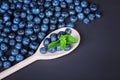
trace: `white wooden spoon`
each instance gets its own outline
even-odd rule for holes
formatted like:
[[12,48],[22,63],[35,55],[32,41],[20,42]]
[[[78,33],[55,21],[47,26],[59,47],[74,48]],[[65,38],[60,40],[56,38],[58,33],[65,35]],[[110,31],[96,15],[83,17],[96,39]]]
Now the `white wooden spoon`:
[[[72,31],[71,35],[78,39],[78,42],[72,45],[72,48],[68,51],[56,51],[55,53],[51,53],[47,52],[46,54],[41,54],[40,52],[40,48],[43,47],[43,41],[45,40],[43,40],[35,53],[36,54],[34,54],[31,56],[22,61],[11,67],[5,70],[0,73],[0,79],[2,79],[17,71],[26,66],[34,62],[34,61],[41,60],[49,60],[61,57],[68,54],[72,51],[79,45],[80,41],[80,35],[79,34],[75,29],[71,28],[70,28]],[[57,33],[61,31],[65,31],[67,29],[65,28],[69,28],[67,27],[59,29],[58,29],[52,32],[47,36],[46,37],[46,38],[50,38],[48,37],[53,33]]]

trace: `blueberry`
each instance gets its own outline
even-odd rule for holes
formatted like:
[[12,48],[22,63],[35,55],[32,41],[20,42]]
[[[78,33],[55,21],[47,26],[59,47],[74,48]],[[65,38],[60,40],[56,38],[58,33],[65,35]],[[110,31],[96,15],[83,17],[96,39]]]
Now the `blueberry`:
[[23,4],[22,9],[26,11],[28,8],[29,10],[29,6],[27,4]]
[[25,12],[21,12],[20,17],[24,19],[24,17],[25,19],[27,14]]
[[78,13],[77,17],[78,17],[79,20],[83,20],[85,17],[84,13]]
[[86,14],[89,14],[90,13],[90,9],[88,8],[86,8],[82,11]]
[[[4,22],[3,21],[3,20],[4,19],[0,18],[0,23]],[[1,23],[0,25],[2,25]]]
[[12,31],[17,31],[18,29],[18,25],[13,24],[11,27]]
[[41,49],[40,47],[40,51],[42,54],[46,54],[47,52],[47,48],[46,47],[42,47]]
[[55,30],[56,29],[56,25],[52,24],[50,24],[49,28],[50,26],[50,30]]
[[30,0],[23,0],[23,2],[26,4],[28,4],[32,1]]
[[66,8],[67,6],[66,2],[62,1],[64,2],[60,2],[60,7],[62,8]]
[[37,7],[36,6],[36,5],[35,1],[33,1],[29,4],[31,8]]
[[70,16],[70,21],[74,23],[75,22],[77,21],[77,17],[75,16]]
[[22,7],[22,3],[18,2],[16,5],[16,9],[21,9]]
[[10,20],[10,18],[9,14],[3,14],[3,20],[6,21]]
[[71,49],[71,45],[66,45],[65,51],[69,51]]
[[0,38],[0,43],[3,42],[4,39],[1,35]]
[[19,50],[14,48],[11,50],[11,55],[16,56],[19,52]]
[[49,47],[48,52],[53,53],[57,50],[54,48],[50,48]]
[[58,25],[58,29],[65,27],[65,23],[59,23]]
[[72,27],[72,28],[76,26],[72,23],[70,22],[68,22],[67,24],[66,22],[66,27]]
[[25,47],[26,46],[30,43],[30,39],[26,37],[24,37],[22,41],[22,43]]
[[41,21],[41,19],[37,16],[38,17],[34,17],[34,19],[33,19],[35,23],[35,24],[39,24]]
[[20,43],[16,43],[15,46],[16,49],[21,49],[22,48],[22,44]]
[[41,27],[41,31],[46,32],[48,31],[48,25],[44,24],[42,24]]
[[53,6],[58,6],[59,4],[59,0],[53,0],[52,3]]
[[24,56],[20,54],[18,54],[18,56],[17,54],[15,58],[16,62],[19,62],[23,60],[24,58]]
[[0,30],[3,29],[3,26],[0,22]]
[[73,2],[73,0],[72,0],[64,0],[69,4]]
[[47,47],[49,45],[50,41],[50,39],[49,38],[45,38],[43,42],[43,45]]
[[102,16],[100,12],[95,12],[95,17],[97,18],[101,18]]
[[5,56],[1,56],[1,61],[4,62],[2,61],[7,61],[7,57]]
[[8,10],[7,13],[11,15],[12,15],[12,10]]
[[88,18],[84,18],[83,21],[86,25],[87,24],[91,22],[90,21]]
[[33,41],[37,40],[37,36],[34,34],[30,36],[29,36],[31,41]]
[[[40,18],[44,18],[45,16],[46,15],[42,12],[40,12],[39,15]],[[46,14],[47,14],[47,13],[46,12]]]
[[19,0],[13,0],[13,2],[15,5],[18,1]]
[[57,34],[53,33],[50,35],[51,42],[52,41],[53,42],[57,40]]
[[62,12],[55,12],[55,17],[58,17],[56,18],[60,17],[61,13]]
[[0,8],[0,13],[3,13],[1,14],[5,13],[5,10]]
[[74,4],[78,6],[79,4],[80,6],[80,1],[78,0],[74,0]]
[[49,22],[49,18],[44,18],[43,21],[44,24],[48,24]]
[[24,28],[26,24],[24,23],[26,22],[22,21],[19,23],[19,28]]
[[45,13],[46,17],[51,17],[53,14],[54,13],[50,10],[46,10]]
[[21,49],[21,54],[23,54],[23,55],[27,53],[27,49]]
[[31,49],[36,50],[38,47],[40,45],[36,42],[31,42],[29,45],[29,46]]
[[18,35],[24,35],[25,31],[23,30],[19,30],[17,31]]
[[3,55],[3,51],[1,49],[0,52],[0,57]]
[[81,7],[82,7],[84,8],[88,6],[88,2],[83,0],[81,3]]
[[25,35],[32,35],[33,33],[33,29],[29,28],[26,28],[25,31]]
[[10,9],[15,9],[15,4],[10,4]]
[[15,24],[18,24],[20,22],[20,18],[15,17],[13,20],[14,25]]
[[5,26],[10,27],[12,25],[11,21],[7,21],[5,24]]
[[9,8],[9,7],[8,3],[4,2],[1,4],[1,8],[5,10],[8,10]]
[[15,38],[17,42],[21,42],[22,40],[22,36],[18,36],[20,35],[16,36],[16,38]]
[[38,35],[38,39],[42,39],[41,40],[47,35],[43,32],[39,32]]
[[36,52],[34,50],[30,50],[29,52],[28,50],[28,55],[30,56],[34,54]]
[[50,20],[51,25],[52,24],[56,24],[57,22],[57,18],[55,17],[51,17]]
[[3,51],[7,51],[8,50],[8,46],[4,43],[1,43],[0,45],[0,49]]
[[91,5],[90,3],[90,10],[93,12],[97,10],[97,5],[92,3]]
[[91,21],[95,19],[95,15],[93,14],[89,14],[88,17],[90,21],[91,19]]
[[13,14],[13,16],[18,18],[20,16],[20,12],[18,11],[14,11]]
[[13,56],[9,56],[8,60],[11,62],[13,62],[15,59],[15,57]]
[[1,34],[0,35],[4,37],[7,37],[7,34],[5,32],[1,32]]
[[27,20],[30,21],[33,19],[33,15],[29,14],[27,16]]
[[70,28],[67,28],[65,31],[65,33],[70,35],[72,31]]
[[51,6],[51,2],[49,1],[45,1],[44,6],[45,7],[47,8]]
[[57,35],[58,40],[61,36],[62,35],[66,34],[64,33],[66,32],[60,31]]
[[29,9],[27,9],[26,12],[28,14],[32,14],[32,11]]
[[7,37],[6,36],[3,40],[4,43],[8,43],[9,42],[9,38]]
[[62,17],[67,18],[69,16],[68,12],[62,12],[61,15]]
[[9,61],[5,61],[4,63],[3,61],[3,68],[7,69],[8,68],[12,65],[11,64]]
[[59,46],[57,46],[56,49],[57,51],[61,51],[61,47]]
[[26,27],[28,28],[32,28],[34,26],[34,22],[32,21],[28,21]]
[[8,34],[8,38],[12,39],[15,38],[15,33],[11,32],[12,33]]
[[76,14],[75,10],[69,10],[69,15],[75,15]]
[[71,3],[72,4],[68,4],[70,5],[68,6],[70,10],[75,8],[75,5]]
[[58,10],[58,12],[61,11],[61,8],[58,6],[56,7],[55,8],[56,13]]
[[10,32],[10,28],[9,27],[5,27],[3,30],[3,32],[8,33]]
[[16,42],[14,39],[10,39],[12,40],[9,40],[9,44],[10,46],[14,46]]
[[47,9],[53,12],[55,11],[55,6],[51,6]]
[[34,32],[36,33],[40,31],[40,26],[38,25],[34,25],[33,28]]
[[82,7],[78,6],[76,6],[75,9],[75,11],[79,13],[82,12]]
[[65,18],[63,17],[59,17],[58,20],[58,22],[62,23],[63,21],[64,23]]

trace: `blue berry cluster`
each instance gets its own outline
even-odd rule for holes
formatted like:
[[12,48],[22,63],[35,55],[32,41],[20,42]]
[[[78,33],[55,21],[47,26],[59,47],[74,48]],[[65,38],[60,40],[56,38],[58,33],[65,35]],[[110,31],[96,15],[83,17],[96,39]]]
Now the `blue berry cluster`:
[[[48,52],[53,53],[57,51],[61,51],[60,45],[56,46],[58,47],[52,48],[48,48],[48,46],[51,42],[55,42],[55,41],[59,40],[60,36],[62,35],[69,34],[70,35],[72,31],[70,28],[68,28],[64,31],[61,31],[57,33],[52,33],[49,38],[45,38],[43,42],[44,47],[42,47],[41,46],[40,51],[42,54],[46,54]],[[65,51],[69,51],[71,49],[71,45],[69,44],[67,44],[65,50]]]
[[[27,57],[32,55],[37,49],[40,43],[49,32],[59,28],[62,28],[66,26],[69,27],[74,27],[75,25],[74,23],[79,20],[86,24],[87,24],[91,21],[92,21],[96,18],[101,18],[101,14],[98,10],[98,8],[96,4],[88,2],[89,1],[71,0],[1,0],[0,3],[0,68],[4,68],[5,69],[10,67],[16,63],[21,61],[25,59]],[[51,41],[56,41],[56,36],[58,35],[54,34],[50,36],[54,38],[51,38]],[[47,44],[49,43],[49,39],[44,40],[46,41],[45,44]],[[53,51],[55,50],[51,50],[49,51]],[[70,20],[65,20],[68,19]],[[44,47],[44,49],[43,52],[45,49]]]

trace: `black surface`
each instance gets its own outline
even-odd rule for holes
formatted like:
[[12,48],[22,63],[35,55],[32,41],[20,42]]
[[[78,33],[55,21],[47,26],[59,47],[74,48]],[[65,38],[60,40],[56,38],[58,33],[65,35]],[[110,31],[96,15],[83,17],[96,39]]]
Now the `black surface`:
[[80,32],[81,36],[81,42],[78,48],[69,55],[54,60],[44,61],[38,61],[11,75],[4,79],[2,80],[120,80],[120,19],[120,0],[94,0],[94,2],[98,4],[100,6],[100,10],[104,13],[102,18],[94,21],[88,25],[86,25],[80,22],[77,22],[77,26],[76,29]]

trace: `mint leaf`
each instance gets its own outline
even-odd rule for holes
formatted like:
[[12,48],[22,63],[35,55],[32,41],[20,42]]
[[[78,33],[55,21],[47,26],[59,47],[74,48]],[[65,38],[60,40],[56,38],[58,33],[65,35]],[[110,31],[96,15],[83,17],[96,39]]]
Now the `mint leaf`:
[[67,44],[73,44],[78,42],[78,40],[74,37],[70,35],[63,35],[67,38],[66,39]]
[[60,41],[58,39],[57,41],[51,42],[48,46],[48,48],[54,48],[58,46]]
[[66,47],[66,40],[65,36],[62,35],[60,38],[60,47],[63,51]]

